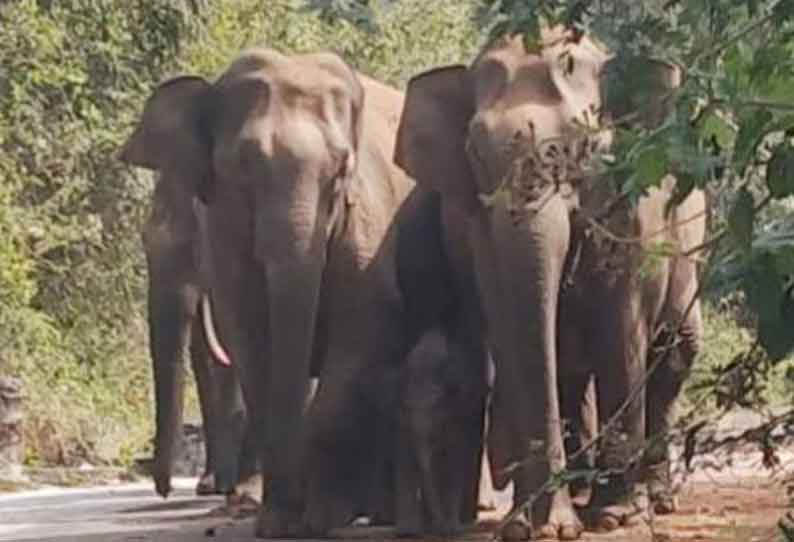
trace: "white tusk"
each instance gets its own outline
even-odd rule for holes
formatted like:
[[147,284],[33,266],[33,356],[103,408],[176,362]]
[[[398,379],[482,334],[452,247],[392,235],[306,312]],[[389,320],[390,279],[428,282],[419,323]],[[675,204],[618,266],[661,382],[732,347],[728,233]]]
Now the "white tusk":
[[232,366],[231,360],[221,344],[216,332],[212,316],[212,311],[209,296],[204,293],[201,298],[201,309],[203,325],[207,342],[211,353],[217,362],[224,366]]

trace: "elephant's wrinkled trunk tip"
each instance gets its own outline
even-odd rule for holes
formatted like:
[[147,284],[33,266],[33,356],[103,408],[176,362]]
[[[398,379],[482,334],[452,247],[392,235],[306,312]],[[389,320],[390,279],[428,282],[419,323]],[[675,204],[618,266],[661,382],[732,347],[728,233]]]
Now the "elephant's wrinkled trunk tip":
[[209,298],[205,293],[201,300],[201,308],[202,316],[207,342],[214,359],[220,364],[228,367],[232,365],[231,360],[220,342],[216,332],[212,316],[212,311]]

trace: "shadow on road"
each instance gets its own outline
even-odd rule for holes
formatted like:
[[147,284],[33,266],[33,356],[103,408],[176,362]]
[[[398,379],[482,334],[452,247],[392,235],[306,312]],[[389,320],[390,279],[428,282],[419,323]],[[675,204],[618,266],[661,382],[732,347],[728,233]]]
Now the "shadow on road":
[[218,505],[222,505],[224,501],[220,500],[216,501],[205,498],[190,500],[166,501],[159,503],[120,510],[118,514],[135,514],[153,512],[166,512],[197,509],[206,509],[209,503],[217,502]]

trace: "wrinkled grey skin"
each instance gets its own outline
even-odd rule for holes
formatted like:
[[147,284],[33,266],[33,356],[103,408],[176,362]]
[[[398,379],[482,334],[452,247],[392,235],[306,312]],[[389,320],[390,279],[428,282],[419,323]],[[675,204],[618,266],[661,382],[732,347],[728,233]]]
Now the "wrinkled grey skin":
[[[170,493],[173,462],[183,420],[184,371],[183,354],[188,343],[191,364],[196,381],[205,435],[207,465],[197,488],[199,494],[231,492],[240,476],[253,474],[255,461],[250,449],[241,457],[245,418],[238,381],[234,369],[222,367],[213,360],[207,342],[207,332],[198,310],[203,287],[199,275],[201,244],[200,222],[206,221],[204,207],[197,202],[192,182],[176,171],[165,169],[159,175],[153,198],[152,210],[142,233],[148,273],[148,294],[147,299],[151,357],[155,384],[156,418],[155,457],[153,473],[157,493],[164,497]],[[119,158],[127,162],[138,150],[139,138],[134,134],[120,151]]]
[[471,421],[481,414],[480,406],[483,400],[481,364],[471,366],[440,329],[432,329],[423,335],[419,342],[396,372],[397,455],[395,473],[396,503],[395,516],[397,532],[399,536],[413,536],[429,533],[444,536],[451,536],[460,533],[462,522],[470,521],[464,500],[470,451],[463,444],[469,436]]
[[[197,77],[180,77],[161,85],[150,99],[164,114],[143,120],[139,127],[146,147],[131,163],[171,168],[190,179],[207,207],[209,285],[217,328],[240,375],[245,403],[261,454],[261,468],[271,476],[266,505],[260,512],[256,526],[257,536],[269,538],[321,535],[352,520],[371,479],[377,409],[371,408],[379,392],[366,387],[367,368],[380,363],[395,364],[404,358],[418,337],[407,317],[406,300],[398,284],[396,260],[397,214],[411,220],[403,205],[415,183],[390,162],[403,94],[357,74],[336,55],[325,53],[286,56],[269,49],[254,49],[242,53],[214,83]],[[311,367],[321,368],[318,389],[307,409],[305,403]]]
[[[639,201],[637,208],[607,206],[616,196],[609,180],[586,172],[588,153],[610,144],[610,132],[586,132],[580,127],[588,122],[585,112],[602,111],[607,118],[629,104],[606,104],[602,110],[601,90],[614,82],[603,76],[609,57],[586,40],[574,43],[550,35],[541,55],[528,55],[520,37],[502,39],[490,45],[470,67],[456,66],[424,73],[410,81],[398,138],[396,162],[419,182],[441,192],[444,230],[459,242],[447,244],[448,253],[469,253],[454,270],[475,275],[487,338],[496,366],[488,439],[493,479],[498,488],[513,480],[516,506],[565,466],[561,392],[567,394],[566,404],[577,405],[590,375],[596,376],[599,419],[608,421],[639,384],[648,362],[648,351],[663,324],[677,325],[697,288],[695,262],[682,258],[665,259],[649,274],[640,273],[643,249],[658,241],[668,241],[685,251],[703,240],[704,195],[696,190],[666,217],[664,210],[674,183],[670,178]],[[618,431],[626,440],[612,438],[600,450],[598,466],[619,468],[642,447],[648,433],[655,434],[667,426],[672,403],[703,335],[698,303],[685,319],[676,353],[619,418]],[[568,487],[562,487],[535,500],[530,521],[542,536],[578,539],[583,527],[573,507]],[[611,529],[627,521],[637,473],[633,469],[593,488],[590,515],[600,528]],[[640,121],[655,125],[664,112],[663,97],[676,83],[674,70],[660,63],[646,62],[634,75],[648,69],[648,89],[636,99]],[[527,538],[530,526],[524,517],[508,525],[502,534],[506,539]],[[611,242],[587,217],[621,237],[642,239],[639,243]],[[518,164],[525,169],[514,184],[512,180]],[[610,208],[606,221],[599,215]]]

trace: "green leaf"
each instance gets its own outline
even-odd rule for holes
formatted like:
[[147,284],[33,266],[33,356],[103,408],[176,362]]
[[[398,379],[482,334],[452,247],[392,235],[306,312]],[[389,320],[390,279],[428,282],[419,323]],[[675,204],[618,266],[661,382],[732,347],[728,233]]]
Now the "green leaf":
[[775,147],[767,167],[766,183],[772,197],[779,199],[787,197],[794,194],[794,149],[787,141]]
[[726,148],[732,146],[736,137],[736,131],[725,119],[723,114],[718,114],[714,111],[705,116],[700,129],[700,134],[703,140],[708,140],[714,138],[721,148]]
[[665,148],[662,145],[654,146],[642,151],[636,159],[635,174],[635,186],[640,189],[645,189],[649,187],[657,185],[667,171],[667,164]]
[[758,314],[758,333],[759,341],[773,361],[781,360],[794,349],[794,335],[791,331],[794,327],[794,300],[791,296],[790,285],[784,274],[780,273],[777,259],[773,253],[763,251],[755,256],[750,272],[745,282],[745,290],[748,296],[748,301]]
[[754,199],[751,193],[744,187],[739,193],[729,214],[728,219],[728,230],[734,240],[741,249],[745,251],[750,251],[753,235],[753,224],[755,216]]
[[734,168],[737,172],[743,172],[755,154],[756,148],[766,131],[767,126],[773,118],[772,113],[767,110],[749,110],[742,113],[740,120],[740,128],[736,139],[733,162]]

